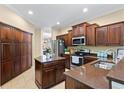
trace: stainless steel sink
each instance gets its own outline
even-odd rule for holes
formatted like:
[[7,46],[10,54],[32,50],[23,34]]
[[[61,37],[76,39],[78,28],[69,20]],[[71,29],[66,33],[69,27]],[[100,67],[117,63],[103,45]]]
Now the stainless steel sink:
[[107,61],[101,61],[101,60],[93,64],[95,67],[104,69],[109,70],[115,65],[115,63]]

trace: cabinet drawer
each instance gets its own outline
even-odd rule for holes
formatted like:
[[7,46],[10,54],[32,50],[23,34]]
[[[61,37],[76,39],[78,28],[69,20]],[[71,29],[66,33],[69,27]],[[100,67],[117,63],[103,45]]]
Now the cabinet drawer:
[[50,63],[43,64],[44,69],[45,68],[47,68],[57,65],[55,63],[49,62]]

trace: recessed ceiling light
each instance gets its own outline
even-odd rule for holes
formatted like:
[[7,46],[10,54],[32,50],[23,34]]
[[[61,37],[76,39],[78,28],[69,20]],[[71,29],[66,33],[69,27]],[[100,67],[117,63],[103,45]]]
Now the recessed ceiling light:
[[88,8],[84,8],[83,11],[84,13],[88,11]]
[[61,24],[59,23],[61,22],[57,22],[57,25]]
[[28,14],[33,15],[33,11],[29,10],[28,13]]

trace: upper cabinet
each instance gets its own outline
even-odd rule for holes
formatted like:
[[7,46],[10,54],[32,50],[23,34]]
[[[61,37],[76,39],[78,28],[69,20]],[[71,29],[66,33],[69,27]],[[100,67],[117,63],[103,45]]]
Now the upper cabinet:
[[108,25],[101,27],[96,28],[96,45],[101,45],[114,46],[118,46],[123,45],[123,41],[124,29],[124,23],[122,22],[118,23]]
[[74,26],[72,26],[72,36],[74,37],[85,36],[86,30],[87,25],[88,27],[88,23],[85,22]]
[[98,26],[97,24],[89,24],[85,22],[86,23],[79,24],[72,27],[72,32],[71,30],[67,32],[69,33],[68,34],[62,35],[57,36],[57,39],[63,39],[65,41],[65,45],[67,46],[71,46],[72,44],[72,38],[75,37],[85,36],[86,38],[86,45],[95,46],[93,45],[100,46],[120,46],[124,45],[124,36],[123,38],[124,32],[124,22],[120,22],[106,25],[102,26]]
[[68,34],[66,34],[62,35],[56,36],[56,39],[58,40],[61,39],[59,40],[64,40],[64,43],[67,48],[68,44]]
[[13,40],[17,43],[22,42],[22,33],[24,32],[22,32],[18,29],[13,28],[12,30],[14,31],[14,37],[15,39]]
[[108,43],[107,38],[107,34],[108,28],[106,27],[100,27],[96,28],[96,45],[107,45],[107,41]]
[[71,46],[72,44],[72,30],[69,30],[68,33],[68,46]]
[[123,45],[123,36],[124,28],[124,24],[122,23],[117,23],[119,24],[115,24],[108,26],[108,45]]
[[96,24],[92,24],[88,26],[87,25],[86,36],[86,45],[96,45],[96,37],[95,39],[96,35],[96,27],[98,27],[98,25]]
[[14,39],[14,35],[11,27],[10,27],[6,25],[3,26],[1,23],[0,28],[0,34],[1,32],[0,36],[1,42],[6,43],[12,42]]

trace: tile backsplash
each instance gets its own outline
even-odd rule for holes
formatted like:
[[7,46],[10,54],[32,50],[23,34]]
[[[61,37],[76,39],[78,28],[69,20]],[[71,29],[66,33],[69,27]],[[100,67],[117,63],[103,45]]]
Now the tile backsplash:
[[124,46],[71,46],[67,48],[70,49],[68,50],[72,49],[76,51],[78,50],[85,49],[90,49],[91,51],[91,53],[95,53],[99,51],[104,51],[108,49],[112,49],[116,51],[118,48],[124,48]]

